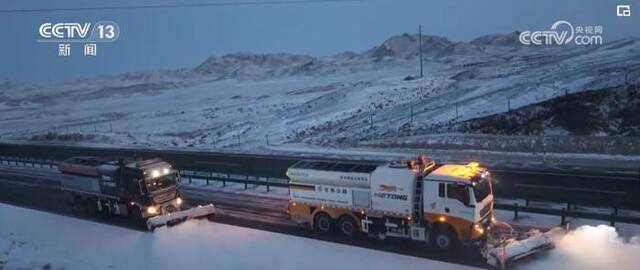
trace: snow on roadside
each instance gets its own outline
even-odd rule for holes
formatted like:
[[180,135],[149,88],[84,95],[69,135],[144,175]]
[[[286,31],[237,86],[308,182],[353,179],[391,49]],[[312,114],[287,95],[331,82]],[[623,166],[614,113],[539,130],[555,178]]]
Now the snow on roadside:
[[621,238],[613,227],[603,225],[593,226],[585,225],[571,231],[560,239],[556,239],[555,243],[556,247],[546,256],[538,260],[533,260],[528,263],[520,265],[517,269],[579,269],[583,270],[598,269],[606,269],[627,270],[638,269],[638,264],[640,256],[640,237],[636,236],[629,239]]
[[[560,226],[561,218],[560,216],[556,216],[532,213],[524,212],[519,212],[519,218],[514,220],[514,215],[513,211],[503,210],[495,210],[495,215],[498,220],[506,222],[514,226],[531,227],[545,229],[549,229]],[[609,225],[608,221],[578,218],[567,217],[566,220],[569,230],[575,230],[581,227],[588,226],[594,226]],[[628,238],[636,236],[640,236],[640,225],[619,222],[615,222],[615,229],[620,236]]]
[[[546,254],[530,260],[525,260],[517,264],[515,269],[559,269],[576,270],[607,269],[626,270],[637,269],[637,263],[640,256],[640,225],[616,223],[615,227],[607,226],[608,222],[588,219],[567,218],[570,231],[565,235],[554,239],[555,247]],[[520,219],[513,220],[513,212],[504,210],[495,210],[496,215],[499,220],[505,221],[512,225],[529,227],[548,228],[559,226],[561,217],[529,213],[520,213]]]
[[160,228],[153,233],[144,232],[7,205],[0,203],[0,269],[41,269],[48,265],[50,269],[268,269],[324,269],[338,267],[342,269],[475,269],[465,266],[315,240],[221,224],[200,220],[190,221],[171,228]]

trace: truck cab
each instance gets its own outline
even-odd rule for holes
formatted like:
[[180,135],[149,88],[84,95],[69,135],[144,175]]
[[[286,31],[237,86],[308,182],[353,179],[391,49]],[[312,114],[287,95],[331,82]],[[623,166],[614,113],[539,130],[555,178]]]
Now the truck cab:
[[[169,213],[179,211],[182,203],[178,189],[179,175],[177,171],[173,169],[170,164],[159,159],[146,160],[128,163],[122,167],[128,177],[134,184],[130,190],[131,194],[135,194],[136,199],[130,201],[130,205],[138,206],[142,211],[142,217],[146,218]],[[126,178],[124,182],[130,182]]]
[[450,235],[454,233],[459,242],[474,242],[482,238],[493,217],[492,209],[493,203],[493,198],[490,173],[484,168],[473,162],[466,165],[443,165],[423,176],[423,221],[427,224],[437,227],[433,230],[442,232],[434,234],[435,245],[444,249],[452,239],[446,239],[447,235],[442,236],[444,230]]

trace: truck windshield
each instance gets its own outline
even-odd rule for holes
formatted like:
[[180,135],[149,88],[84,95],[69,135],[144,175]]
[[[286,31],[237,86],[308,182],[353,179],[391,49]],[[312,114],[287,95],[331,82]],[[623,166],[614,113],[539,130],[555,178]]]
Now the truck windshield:
[[491,192],[490,180],[486,179],[477,182],[473,187],[474,194],[476,199],[476,202],[480,202],[486,198]]
[[168,175],[167,175],[155,178],[148,179],[146,180],[147,184],[147,189],[149,192],[153,192],[159,190],[169,187],[174,186],[176,183],[176,175],[174,174],[170,174]]

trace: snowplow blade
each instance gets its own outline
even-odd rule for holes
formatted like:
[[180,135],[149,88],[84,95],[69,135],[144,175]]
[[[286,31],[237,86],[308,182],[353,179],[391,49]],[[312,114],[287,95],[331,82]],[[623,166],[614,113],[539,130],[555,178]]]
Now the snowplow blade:
[[508,239],[499,244],[487,247],[486,254],[485,256],[488,264],[497,268],[505,269],[510,265],[517,261],[554,248],[553,238],[565,232],[560,228],[555,228],[551,230],[543,233],[541,231],[533,229],[524,234],[524,238],[519,239],[515,238]]
[[167,226],[171,226],[180,223],[189,219],[194,219],[204,217],[212,217],[216,212],[215,208],[212,203],[204,206],[201,205],[188,209],[176,212],[166,214],[154,217],[147,220],[146,224],[149,231],[153,231],[155,228],[167,225]]

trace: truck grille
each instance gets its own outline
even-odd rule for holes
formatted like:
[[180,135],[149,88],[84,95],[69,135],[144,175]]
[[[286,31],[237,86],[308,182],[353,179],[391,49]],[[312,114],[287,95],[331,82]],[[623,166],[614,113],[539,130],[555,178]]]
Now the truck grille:
[[174,191],[169,191],[159,194],[157,194],[153,196],[153,200],[155,204],[160,204],[171,200],[175,198],[176,196],[176,192]]

